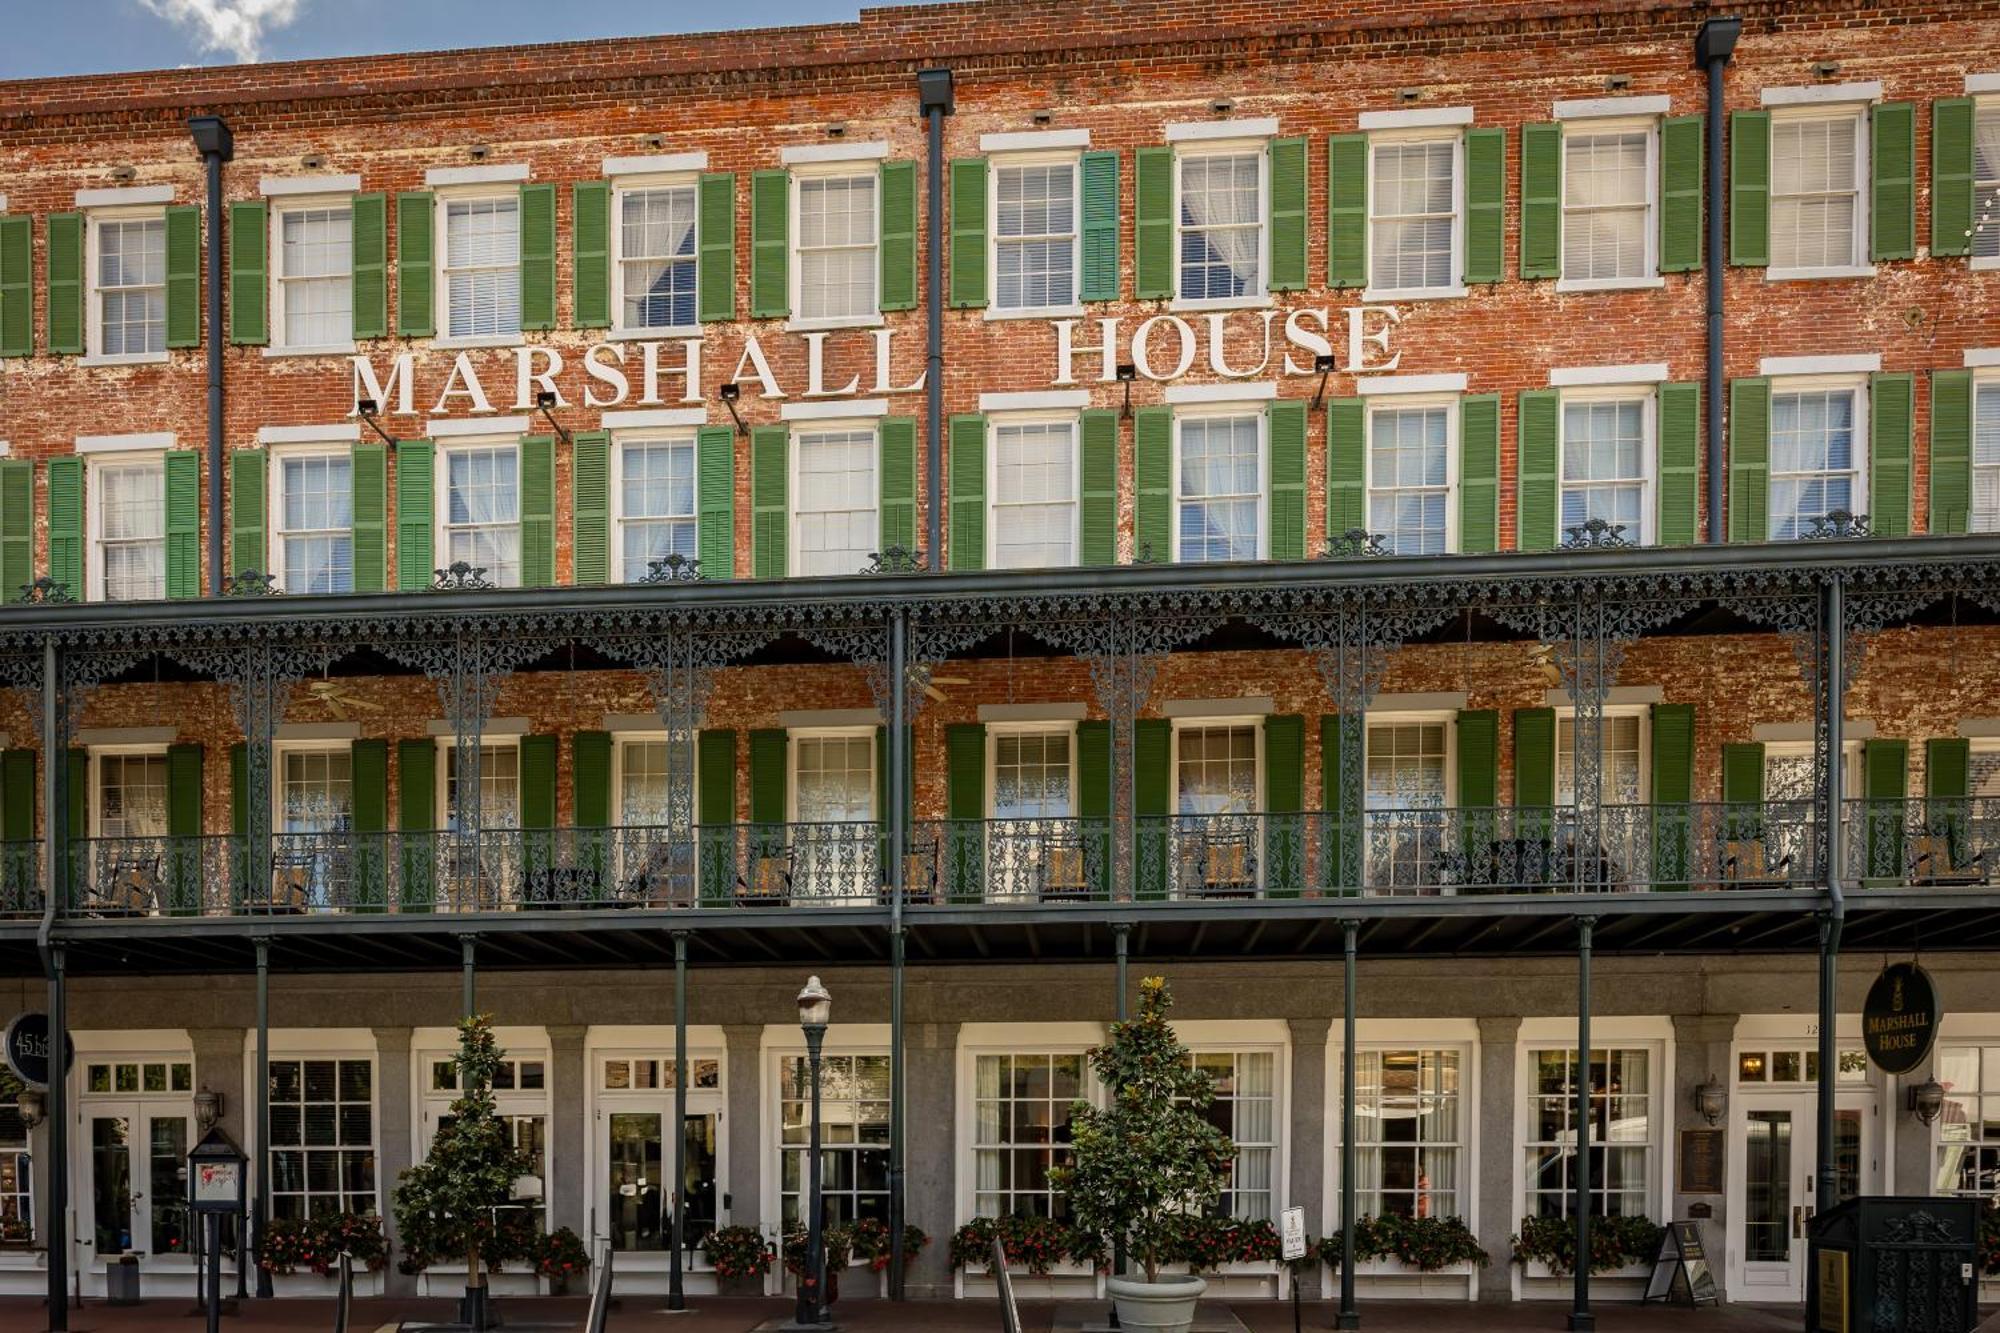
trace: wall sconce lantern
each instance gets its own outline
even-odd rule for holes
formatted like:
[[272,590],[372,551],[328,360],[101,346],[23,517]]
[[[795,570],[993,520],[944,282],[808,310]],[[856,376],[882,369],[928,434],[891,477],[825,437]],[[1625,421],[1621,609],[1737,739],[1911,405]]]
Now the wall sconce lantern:
[[1121,418],[1130,418],[1132,414],[1131,399],[1131,387],[1138,377],[1136,363],[1120,363],[1115,368],[1115,381],[1123,386],[1123,405],[1121,409]]
[[1945,1089],[1934,1077],[1907,1089],[1907,1107],[1925,1127],[1934,1124],[1941,1115],[1945,1098]]
[[1718,1124],[1726,1108],[1726,1092],[1720,1083],[1711,1078],[1694,1089],[1694,1104],[1697,1111],[1711,1127]]
[[27,1130],[32,1130],[42,1123],[45,1118],[45,1108],[44,1093],[40,1090],[32,1088],[24,1088],[16,1094],[16,1102],[23,1125]]
[[192,1101],[195,1121],[198,1130],[205,1135],[216,1125],[222,1112],[223,1102],[222,1095],[208,1089],[204,1086],[194,1094]]

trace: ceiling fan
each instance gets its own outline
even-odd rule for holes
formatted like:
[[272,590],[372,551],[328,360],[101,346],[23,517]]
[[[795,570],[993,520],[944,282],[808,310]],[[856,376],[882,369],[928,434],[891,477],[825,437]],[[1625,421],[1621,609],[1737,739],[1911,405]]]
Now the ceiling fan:
[[310,696],[327,707],[334,716],[342,720],[350,720],[350,709],[363,712],[384,712],[384,705],[365,699],[354,693],[342,682],[329,680],[311,681],[306,688]]
[[938,686],[959,686],[971,684],[970,678],[934,675],[929,677],[924,686],[927,696],[934,702],[946,702],[947,696]]

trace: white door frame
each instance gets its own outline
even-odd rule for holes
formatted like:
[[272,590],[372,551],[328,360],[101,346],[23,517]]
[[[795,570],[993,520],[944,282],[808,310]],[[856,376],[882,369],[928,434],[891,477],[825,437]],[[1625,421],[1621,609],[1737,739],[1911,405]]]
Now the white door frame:
[[[1814,1178],[1817,1162],[1817,1084],[1805,1084],[1779,1089],[1737,1087],[1730,1105],[1727,1182],[1727,1287],[1731,1302],[1797,1304],[1804,1300],[1808,1266],[1805,1227],[1816,1209]],[[1753,1266],[1747,1255],[1747,1130],[1751,1111],[1788,1110],[1792,1116],[1787,1208],[1792,1245],[1786,1263],[1767,1261]],[[1864,1194],[1878,1191],[1882,1177],[1878,1128],[1870,1123],[1879,1112],[1879,1097],[1873,1086],[1853,1085],[1836,1089],[1835,1111],[1859,1114],[1859,1191]]]

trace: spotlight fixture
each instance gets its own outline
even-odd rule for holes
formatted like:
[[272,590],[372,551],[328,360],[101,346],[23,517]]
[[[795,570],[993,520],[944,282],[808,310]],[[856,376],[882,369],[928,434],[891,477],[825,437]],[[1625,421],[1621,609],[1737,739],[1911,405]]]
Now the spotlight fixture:
[[1209,108],[1213,114],[1220,116],[1229,115],[1235,108],[1235,102],[1228,98],[1216,98],[1210,102]]
[[573,445],[572,434],[559,423],[553,415],[553,409],[560,404],[557,394],[548,390],[542,390],[537,393],[534,406],[549,422],[553,429],[565,445]]
[[740,385],[735,381],[721,383],[718,388],[718,396],[727,408],[735,424],[737,436],[748,436],[748,430],[740,415],[737,405],[741,395]]
[[379,403],[373,398],[363,398],[356,401],[356,412],[369,427],[387,444],[394,448],[398,442],[383,429],[379,421]]
[[1116,368],[1116,380],[1124,386],[1124,395],[1121,418],[1129,418],[1132,414],[1130,395],[1131,386],[1137,378],[1137,368],[1135,363],[1119,363]]
[[1329,378],[1335,367],[1335,358],[1331,353],[1315,354],[1312,370],[1321,376],[1310,409],[1316,411],[1323,403]]

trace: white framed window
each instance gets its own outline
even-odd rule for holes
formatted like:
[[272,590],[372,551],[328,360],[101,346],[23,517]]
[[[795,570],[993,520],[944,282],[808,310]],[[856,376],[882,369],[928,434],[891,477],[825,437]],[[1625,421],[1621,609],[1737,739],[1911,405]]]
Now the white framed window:
[[87,348],[92,360],[133,362],[166,360],[166,226],[164,212],[159,208],[108,210],[89,214],[87,267],[90,285]]
[[[511,1145],[528,1158],[528,1168],[517,1181],[519,1192],[539,1231],[547,1197],[549,1164],[548,1133],[551,1104],[550,1062],[546,1051],[510,1039],[500,1042],[505,1054],[495,1069],[490,1088],[497,1118],[506,1126]],[[419,1161],[427,1156],[438,1132],[450,1121],[450,1105],[460,1092],[454,1049],[439,1044],[420,1049],[416,1055],[419,1073],[418,1120],[415,1150]]]
[[1975,382],[1972,451],[1972,508],[1968,525],[1969,531],[1982,532],[2000,531],[2000,378],[1981,378]]
[[798,323],[805,326],[873,322],[878,318],[878,173],[872,165],[861,171],[847,165],[818,171],[793,169],[793,307]]
[[1175,166],[1177,231],[1177,305],[1181,308],[1234,305],[1263,300],[1267,292],[1265,148],[1262,144],[1215,143],[1177,149]]
[[441,257],[438,328],[447,339],[498,342],[517,341],[521,330],[520,206],[518,189],[500,193],[440,196],[438,253]]
[[[1764,743],[1764,799],[1766,803],[1796,803],[1802,806],[1817,799],[1817,785],[1814,773],[1814,747],[1810,741],[1785,741]],[[1862,741],[1852,740],[1845,743],[1843,749],[1843,788],[1848,800],[1858,799],[1862,792]]]
[[1866,197],[1868,170],[1867,109],[1858,106],[1773,111],[1771,123],[1770,264],[1767,277],[1849,273],[1868,267],[1868,215]]
[[870,424],[835,425],[796,430],[793,437],[792,464],[793,528],[790,546],[793,575],[851,575],[860,572],[879,549],[878,431]]
[[[1746,1086],[1768,1085],[1780,1087],[1815,1084],[1819,1079],[1819,1053],[1816,1046],[1774,1046],[1767,1044],[1752,1048],[1739,1045],[1736,1054],[1736,1082]],[[1866,1086],[1869,1080],[1866,1052],[1861,1048],[1842,1048],[1837,1052],[1836,1083]]]
[[1205,718],[1173,722],[1175,811],[1184,816],[1246,814],[1258,811],[1261,795],[1262,726],[1259,719]]
[[1655,238],[1656,124],[1650,120],[1574,123],[1564,127],[1563,154],[1562,281],[1569,288],[1613,287],[1649,281],[1656,276]]
[[1278,1075],[1280,1053],[1274,1049],[1214,1049],[1197,1046],[1189,1052],[1193,1067],[1210,1075],[1216,1095],[1206,1113],[1210,1123],[1230,1138],[1236,1150],[1226,1189],[1213,1209],[1214,1215],[1252,1220],[1274,1220],[1279,1196],[1278,1172],[1280,1143]]
[[[890,1060],[886,1053],[829,1053],[823,1059],[821,1070],[822,1125],[839,1126],[838,1133],[823,1135],[822,1200],[826,1222],[834,1226],[861,1218],[888,1221],[889,1112]],[[810,1124],[810,1080],[804,1052],[777,1054],[779,1204],[781,1221],[787,1228],[804,1218]]]
[[26,1086],[10,1070],[0,1070],[0,1234],[12,1239],[32,1240],[35,1234],[34,1177],[29,1133],[15,1098]]
[[90,582],[98,601],[157,600],[165,596],[166,560],[165,523],[165,462],[155,454],[90,461],[87,473],[92,536]]
[[1974,228],[1972,240],[1972,263],[1975,268],[2000,266],[2000,100],[1981,100],[1976,107],[1974,125]]
[[1656,1043],[1593,1046],[1586,1061],[1579,1061],[1576,1047],[1531,1048],[1527,1051],[1526,1088],[1528,1111],[1524,1150],[1526,1214],[1532,1217],[1573,1217],[1578,1129],[1576,1122],[1576,1089],[1580,1080],[1588,1083],[1589,1122],[1584,1140],[1591,1157],[1590,1210],[1593,1216],[1651,1216],[1661,1129],[1656,1100],[1662,1081],[1663,1056]]
[[1977,1044],[1959,1042],[1939,1045],[1935,1057],[1935,1076],[1946,1092],[1943,1108],[1932,1128],[1935,1159],[1933,1187],[1937,1194],[1980,1198],[1989,1206],[2000,1200],[2000,1042]]
[[614,517],[618,580],[633,583],[646,577],[653,563],[673,554],[692,559],[696,554],[696,445],[691,433],[661,438],[621,441],[615,451],[616,467]]
[[1623,528],[1624,539],[1642,544],[1652,541],[1653,395],[1624,388],[1596,391],[1565,391],[1561,403],[1559,459],[1560,479],[1560,528],[1567,530],[1597,519]]
[[373,1064],[372,1058],[273,1058],[269,1063],[270,1156],[272,1216],[289,1222],[333,1213],[378,1211]]
[[1451,714],[1370,714],[1367,719],[1365,738],[1365,803],[1369,810],[1441,809],[1451,805],[1453,720]]
[[1385,547],[1395,554],[1443,554],[1455,549],[1457,537],[1456,507],[1452,502],[1457,470],[1457,405],[1454,399],[1399,400],[1393,405],[1370,406],[1368,410],[1369,445],[1365,464],[1369,530],[1381,535]]
[[992,778],[989,794],[989,817],[998,820],[1033,820],[1070,818],[1076,813],[1075,740],[1074,724],[1006,723],[988,725],[988,743]]
[[980,1053],[974,1056],[973,1119],[974,1211],[980,1217],[1021,1216],[1067,1218],[1067,1198],[1050,1180],[1051,1171],[1072,1161],[1069,1127],[1073,1103],[1091,1096],[1085,1053],[1077,1049],[1026,1053]]
[[488,580],[501,587],[521,586],[521,507],[518,442],[460,444],[442,450],[444,483],[439,489],[441,537],[438,547],[446,566],[460,562],[485,571]]
[[[615,1252],[665,1254],[671,1248],[673,1225],[671,1180],[675,1141],[674,1114],[679,1070],[670,1048],[663,1052],[636,1031],[621,1048],[591,1054],[595,1119],[590,1212],[598,1235],[606,1237]],[[683,1216],[684,1266],[707,1267],[699,1248],[707,1233],[728,1220],[725,1100],[720,1031],[715,1029],[711,1044],[692,1032],[687,1062],[686,1113],[679,1132],[687,1173]]]
[[1369,299],[1392,299],[1462,293],[1462,232],[1459,222],[1462,199],[1462,140],[1456,133],[1446,136],[1409,137],[1374,134],[1369,137],[1370,169]]
[[[480,825],[486,829],[514,829],[520,827],[520,772],[518,736],[490,736],[481,741],[478,768]],[[453,737],[440,737],[439,744],[440,784],[440,829],[456,832],[461,826],[458,768],[458,748]]]
[[290,593],[343,593],[353,591],[353,484],[351,454],[345,451],[271,451],[273,571],[281,588]]
[[351,746],[346,742],[333,743],[282,743],[274,750],[275,790],[275,830],[282,834],[312,834],[349,831],[352,827],[353,807]]
[[616,743],[614,786],[617,804],[617,823],[622,827],[663,827],[669,824],[669,800],[670,788],[669,759],[670,747],[665,734],[657,735],[619,736]]
[[345,349],[352,347],[352,211],[348,199],[286,201],[272,206],[270,243],[272,284],[270,332],[272,346],[288,350]]
[[[1600,763],[1600,805],[1646,804],[1649,781],[1650,710],[1644,706],[1605,706],[1599,721]],[[1575,710],[1559,708],[1556,719],[1555,752],[1557,805],[1567,805],[1575,803]]]
[[88,756],[93,770],[91,813],[94,837],[110,839],[152,839],[167,835],[168,760],[163,748],[92,748]]
[[792,731],[789,749],[793,769],[792,794],[792,821],[800,823],[831,823],[869,821],[876,819],[875,734],[874,727],[842,727]]
[[1074,155],[1053,156],[1007,156],[992,160],[990,228],[993,278],[992,311],[1018,314],[1064,309],[1075,305],[1079,298],[1080,173]]
[[1788,541],[1809,533],[1814,520],[1838,511],[1861,513],[1865,488],[1866,431],[1863,384],[1858,381],[1811,381],[1772,385],[1769,440],[1769,538]]
[[987,561],[990,568],[1005,569],[1070,567],[1077,564],[1080,522],[1077,423],[1074,417],[1039,419],[996,416],[989,425],[989,488],[991,515],[987,528]]
[[1174,560],[1185,563],[1254,560],[1264,556],[1264,524],[1265,418],[1261,412],[1176,413],[1174,424],[1176,460]]
[[614,308],[617,312],[617,330],[622,333],[692,329],[698,325],[697,298],[698,211],[696,182],[691,178],[664,178],[647,181],[620,182],[613,195],[617,221]]
[[1469,1168],[1471,1051],[1461,1046],[1356,1046],[1356,1191],[1360,1212],[1376,1217],[1440,1218],[1465,1216],[1473,1199]]

